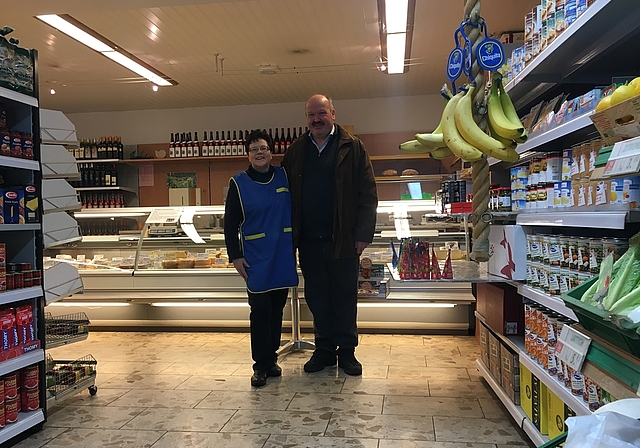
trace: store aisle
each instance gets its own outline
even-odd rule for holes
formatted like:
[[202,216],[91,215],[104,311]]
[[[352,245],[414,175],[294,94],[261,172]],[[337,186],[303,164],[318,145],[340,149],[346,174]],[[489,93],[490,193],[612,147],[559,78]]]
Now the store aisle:
[[90,353],[98,360],[97,395],[92,398],[86,390],[51,411],[44,430],[16,446],[20,448],[49,447],[142,447],[165,448],[196,447],[235,448],[261,447],[466,448],[494,448],[510,445],[530,446],[526,436],[519,430],[475,369],[474,363],[480,352],[474,337],[387,335],[363,335],[356,353],[363,366],[363,377],[349,377],[335,367],[313,374],[304,373],[303,366],[311,352],[294,353],[281,360],[283,377],[269,379],[266,387],[257,390],[250,386],[251,364],[248,333],[91,333],[86,341],[50,351],[55,359],[75,359]]

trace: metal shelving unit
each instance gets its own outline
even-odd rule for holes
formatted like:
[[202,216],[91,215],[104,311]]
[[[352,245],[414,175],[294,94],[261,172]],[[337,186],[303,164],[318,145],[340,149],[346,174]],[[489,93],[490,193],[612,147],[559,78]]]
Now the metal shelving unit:
[[90,321],[85,313],[81,312],[53,317],[50,312],[45,314],[45,322],[46,348],[51,349],[88,339]]
[[82,390],[87,389],[92,396],[96,394],[98,389],[95,385],[95,380],[97,373],[97,360],[91,355],[87,355],[74,361],[60,360],[55,361],[47,354],[47,406],[48,408],[61,403],[65,400],[73,396]]

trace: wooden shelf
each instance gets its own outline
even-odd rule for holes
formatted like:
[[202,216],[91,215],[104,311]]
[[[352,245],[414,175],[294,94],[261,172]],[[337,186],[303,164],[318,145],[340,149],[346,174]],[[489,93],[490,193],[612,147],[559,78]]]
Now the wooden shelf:
[[[174,158],[164,158],[160,159],[156,158],[136,159],[126,159],[122,162],[137,164],[154,163],[172,163],[170,162],[178,163],[199,162],[208,161],[206,162],[227,161],[247,161],[247,156],[243,154],[244,155],[228,156],[200,157]],[[273,159],[281,159],[285,154],[272,154]]]
[[446,179],[450,177],[450,175],[444,174],[432,174],[428,175],[422,175],[400,176],[385,176],[375,177],[376,183],[392,183],[405,182],[428,181],[440,181]]
[[370,155],[370,160],[375,161],[383,161],[404,160],[427,159],[431,158],[428,153],[416,154],[410,154],[398,153],[400,154],[388,155]]

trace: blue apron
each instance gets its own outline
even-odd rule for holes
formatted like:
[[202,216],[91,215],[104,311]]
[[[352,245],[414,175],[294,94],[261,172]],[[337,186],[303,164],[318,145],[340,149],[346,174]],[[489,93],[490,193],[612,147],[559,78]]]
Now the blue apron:
[[244,218],[240,226],[240,236],[243,255],[249,266],[246,270],[248,277],[246,282],[248,290],[253,293],[260,293],[272,290],[298,286],[298,278],[294,253],[292,231],[292,202],[287,179],[283,168],[274,166],[274,174],[270,181],[262,183],[252,180],[245,171],[232,177],[237,187]]

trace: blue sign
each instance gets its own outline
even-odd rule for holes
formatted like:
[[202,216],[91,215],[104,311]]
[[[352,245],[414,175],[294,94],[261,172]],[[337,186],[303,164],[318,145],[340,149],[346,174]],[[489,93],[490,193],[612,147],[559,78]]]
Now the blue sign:
[[476,47],[476,58],[479,64],[484,70],[491,71],[495,71],[503,65],[505,60],[504,54],[504,50],[501,43],[497,40],[492,38],[486,38]]
[[458,79],[462,71],[463,65],[463,53],[460,48],[456,47],[452,51],[449,56],[447,64],[447,76],[449,80],[453,82]]

